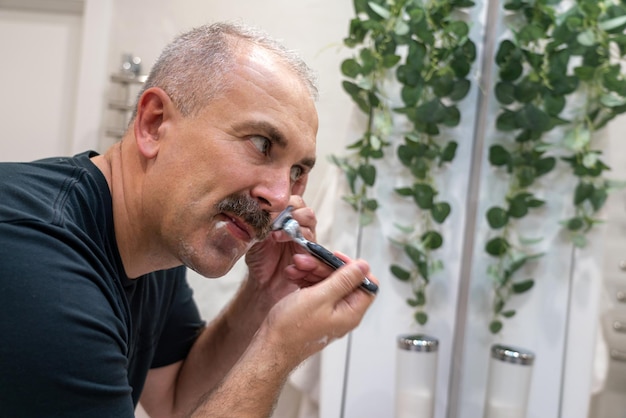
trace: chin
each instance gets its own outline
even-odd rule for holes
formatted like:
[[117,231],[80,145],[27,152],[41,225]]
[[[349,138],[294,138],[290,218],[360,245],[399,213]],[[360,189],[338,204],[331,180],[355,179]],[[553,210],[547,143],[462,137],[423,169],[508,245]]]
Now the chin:
[[195,256],[190,259],[185,259],[183,263],[184,265],[202,276],[208,278],[219,278],[229,273],[240,258],[241,258],[242,254],[233,255],[233,254],[228,255],[220,253],[211,252],[211,255],[208,255],[200,260],[198,260]]

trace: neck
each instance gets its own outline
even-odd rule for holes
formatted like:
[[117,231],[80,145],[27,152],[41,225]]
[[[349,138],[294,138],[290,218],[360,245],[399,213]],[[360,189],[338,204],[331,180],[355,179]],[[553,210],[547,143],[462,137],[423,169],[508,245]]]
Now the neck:
[[116,143],[104,154],[92,158],[92,162],[101,170],[107,181],[112,198],[114,226],[116,241],[126,274],[130,278],[136,278],[146,273],[171,267],[181,263],[167,263],[168,258],[154,248],[154,243],[159,241],[150,238],[149,228],[141,222],[147,217],[141,211],[143,207],[140,197],[144,172],[138,159],[124,158],[126,153],[132,156],[132,151],[124,144],[133,144],[133,138],[127,138],[126,140]]

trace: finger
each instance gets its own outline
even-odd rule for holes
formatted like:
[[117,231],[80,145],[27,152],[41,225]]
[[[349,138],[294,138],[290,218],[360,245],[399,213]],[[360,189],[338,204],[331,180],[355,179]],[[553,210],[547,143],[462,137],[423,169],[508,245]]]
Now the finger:
[[[368,263],[363,260],[358,260],[347,264],[338,269],[337,271],[328,276],[329,277],[318,285],[326,290],[325,291],[332,295],[334,300],[338,302],[354,292],[358,289],[364,277],[368,275],[370,272]],[[359,292],[365,294],[368,292]]]
[[317,258],[307,253],[301,254],[295,254],[292,260],[295,268],[304,272],[308,274],[312,274],[317,276],[326,277],[332,273],[335,269],[329,266],[325,263],[321,261]]
[[293,259],[294,263],[285,268],[285,274],[292,281],[301,283],[308,286],[309,285],[314,284],[327,278],[334,270],[330,267],[320,262],[316,259],[308,255],[302,254],[296,254]]
[[300,229],[303,235],[306,239],[311,241],[315,241],[316,235],[317,218],[312,208],[306,206],[293,210],[292,214],[293,218],[297,221],[300,226]]

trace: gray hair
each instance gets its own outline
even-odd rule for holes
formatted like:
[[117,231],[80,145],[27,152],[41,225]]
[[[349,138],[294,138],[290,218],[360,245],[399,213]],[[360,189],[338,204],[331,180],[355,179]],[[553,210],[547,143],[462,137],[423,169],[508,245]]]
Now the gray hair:
[[[241,40],[248,45],[261,47],[273,53],[298,76],[308,88],[312,98],[316,100],[318,96],[316,77],[314,73],[298,55],[260,30],[252,27],[234,23],[217,23],[198,27],[180,35],[167,45],[153,66],[144,85],[138,95],[137,101],[146,89],[158,86],[168,94],[183,116],[193,115],[228,88],[227,77],[236,64],[236,51],[242,47]],[[136,113],[136,108],[131,121]]]

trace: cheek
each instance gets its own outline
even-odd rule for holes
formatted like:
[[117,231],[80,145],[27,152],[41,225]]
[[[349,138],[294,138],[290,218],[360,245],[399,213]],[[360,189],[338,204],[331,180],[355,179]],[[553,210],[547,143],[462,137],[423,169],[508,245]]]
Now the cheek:
[[306,174],[299,179],[295,182],[292,188],[292,194],[301,196],[304,194],[308,180],[308,174]]

